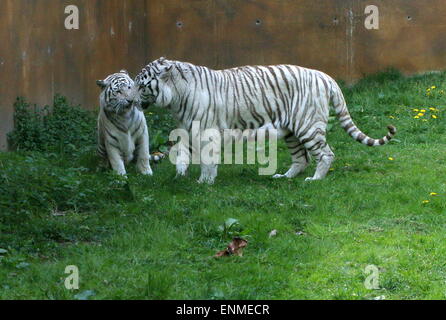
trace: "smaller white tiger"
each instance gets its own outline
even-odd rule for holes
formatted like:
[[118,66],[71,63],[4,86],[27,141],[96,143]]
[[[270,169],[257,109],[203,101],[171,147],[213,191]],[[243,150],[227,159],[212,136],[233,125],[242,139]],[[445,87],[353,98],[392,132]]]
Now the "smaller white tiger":
[[102,90],[100,97],[100,110],[98,120],[98,152],[101,157],[108,162],[111,166],[119,175],[126,175],[125,165],[136,158],[136,165],[139,172],[146,175],[152,175],[153,173],[150,165],[149,138],[147,125],[144,113],[133,104],[134,91],[133,87],[134,83],[126,70],[119,71],[121,72],[110,75],[104,80],[98,80],[97,84]]

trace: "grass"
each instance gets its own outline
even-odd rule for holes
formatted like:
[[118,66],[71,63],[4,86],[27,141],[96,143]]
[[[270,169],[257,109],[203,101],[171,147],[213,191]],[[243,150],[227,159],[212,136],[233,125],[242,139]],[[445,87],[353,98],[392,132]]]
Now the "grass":
[[[354,141],[335,122],[329,134],[329,141],[337,157],[329,176],[323,181],[303,182],[304,178],[314,173],[314,163],[303,175],[291,180],[274,180],[266,176],[258,176],[256,165],[222,165],[215,185],[197,185],[199,167],[193,166],[188,178],[174,180],[175,167],[167,161],[155,166],[155,176],[151,178],[139,176],[132,167],[127,182],[109,172],[96,169],[96,160],[92,154],[69,160],[56,154],[12,152],[0,154],[1,181],[0,204],[0,248],[8,251],[0,254],[0,299],[74,299],[87,292],[90,299],[375,299],[445,299],[446,259],[445,235],[446,215],[445,130],[446,104],[442,90],[446,88],[446,72],[406,78],[393,71],[365,78],[353,87],[344,90],[354,120],[363,131],[373,137],[382,138],[387,124],[393,123],[399,130],[396,141],[382,148],[369,148]],[[224,249],[234,235],[240,235],[249,241],[242,257],[213,258],[214,253]],[[80,289],[72,291],[64,288],[66,265],[77,265],[80,271]],[[369,290],[363,284],[368,275],[363,271],[369,264],[379,268],[379,289]],[[279,153],[279,173],[285,171],[291,162],[286,149],[281,143]],[[228,218],[238,219],[234,228],[220,228]],[[419,119],[413,119],[418,113],[412,109],[427,110]],[[275,237],[268,237],[273,228],[278,231]]]

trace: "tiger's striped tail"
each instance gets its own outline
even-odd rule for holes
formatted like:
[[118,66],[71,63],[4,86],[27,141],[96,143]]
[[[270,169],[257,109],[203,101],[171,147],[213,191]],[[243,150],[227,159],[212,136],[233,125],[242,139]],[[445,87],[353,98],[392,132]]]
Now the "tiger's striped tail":
[[390,124],[388,127],[388,131],[387,135],[380,139],[374,139],[368,136],[361,131],[354,123],[349,112],[343,95],[341,90],[337,84],[333,81],[334,87],[333,85],[331,96],[331,101],[335,110],[337,116],[342,128],[355,140],[365,145],[374,147],[384,145],[388,143],[396,134],[396,128]]

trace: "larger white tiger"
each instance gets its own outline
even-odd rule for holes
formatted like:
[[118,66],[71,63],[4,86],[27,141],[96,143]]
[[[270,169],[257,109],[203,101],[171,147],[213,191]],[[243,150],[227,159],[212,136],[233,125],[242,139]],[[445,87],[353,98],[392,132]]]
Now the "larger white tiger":
[[98,118],[98,154],[107,161],[118,174],[122,175],[126,175],[125,164],[136,158],[136,165],[138,170],[143,174],[152,175],[152,170],[150,165],[149,140],[148,130],[144,113],[140,110],[133,103],[135,93],[134,88],[134,83],[125,70],[119,71],[121,72],[110,75],[104,80],[98,80],[97,83],[102,90],[100,96],[100,110]]
[[[359,130],[352,120],[341,90],[335,81],[329,76],[322,72],[292,65],[260,66],[247,66],[217,71],[204,67],[178,61],[172,61],[161,58],[147,65],[135,79],[135,85],[139,93],[135,98],[136,103],[141,103],[144,108],[151,105],[170,108],[182,127],[190,131],[193,121],[200,121],[200,129],[239,129],[276,128],[284,138],[291,154],[293,164],[284,175],[278,174],[274,176],[292,178],[304,170],[310,162],[309,154],[317,160],[317,168],[315,174],[306,180],[317,180],[325,177],[335,156],[326,141],[326,131],[329,114],[329,106],[332,104],[342,127],[354,139],[368,146],[379,146],[388,143],[396,133],[395,127],[389,126],[387,135],[378,140],[369,137]],[[199,182],[207,182],[212,183],[217,175],[217,164],[202,164]],[[185,161],[189,151],[186,147],[179,149],[176,166],[178,175],[185,175],[189,161]]]

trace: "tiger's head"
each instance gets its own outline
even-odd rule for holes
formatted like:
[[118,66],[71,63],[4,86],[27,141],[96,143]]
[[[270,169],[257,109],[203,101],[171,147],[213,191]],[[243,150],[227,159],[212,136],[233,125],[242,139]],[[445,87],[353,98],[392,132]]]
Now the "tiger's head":
[[168,107],[174,97],[174,93],[172,89],[172,83],[168,80],[171,80],[175,74],[175,71],[178,70],[179,66],[177,62],[168,60],[164,58],[160,58],[146,65],[135,79],[135,89],[136,93],[135,102],[139,104],[143,109],[147,109],[149,106],[153,105],[157,107]]
[[134,85],[134,81],[130,77],[126,70],[119,71],[121,72],[110,75],[103,80],[98,80],[96,83],[102,90],[100,97],[100,104],[106,111],[118,114],[123,114],[127,112],[132,108],[134,100],[135,94]]

